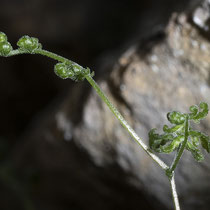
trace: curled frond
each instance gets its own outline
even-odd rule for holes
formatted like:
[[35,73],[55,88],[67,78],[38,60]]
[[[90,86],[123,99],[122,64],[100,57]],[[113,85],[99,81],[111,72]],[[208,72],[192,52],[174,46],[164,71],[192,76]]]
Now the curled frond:
[[26,35],[22,37],[18,40],[17,45],[19,48],[19,50],[25,52],[30,53],[34,53],[35,51],[35,50],[43,48],[42,47],[42,45],[40,44],[38,39],[33,37],[30,37]]
[[160,147],[161,153],[170,153],[177,149],[179,147],[180,143],[184,141],[184,137],[185,136],[181,135],[173,139],[174,140],[169,143],[171,144],[166,144],[163,146],[161,145]]
[[11,45],[7,40],[7,37],[5,33],[1,32],[0,33],[0,56],[4,56],[5,57],[9,55],[9,54],[13,49]]
[[210,152],[210,137],[208,135],[204,134],[201,132],[193,130],[192,129],[189,133],[190,136],[194,145],[197,146],[198,146],[199,143],[201,143],[201,145],[209,154]]
[[204,158],[204,157],[199,148],[194,145],[189,141],[188,141],[186,145],[186,149],[191,152],[192,155],[196,161],[201,162]]
[[209,110],[208,105],[207,103],[203,102],[202,101],[199,105],[200,110],[199,112],[198,106],[195,105],[190,107],[191,114],[190,112],[189,116],[191,120],[192,119],[195,123],[199,123],[201,119],[205,118],[207,115]]
[[152,129],[149,133],[149,144],[150,148],[156,152],[157,152],[161,153],[162,151],[161,146],[163,146],[167,144],[167,143],[172,141],[174,137],[173,136],[172,134],[159,135],[156,131],[156,129]]
[[[156,131],[156,129],[152,129],[149,133],[149,144],[150,148],[156,152],[165,153],[169,153],[173,151],[178,149],[182,144],[185,138],[187,142],[185,148],[192,153],[194,159],[201,162],[204,158],[199,148],[200,144],[209,154],[210,152],[210,137],[202,133],[191,128],[189,122],[191,120],[194,122],[199,123],[201,119],[205,118],[208,113],[208,104],[204,102],[200,102],[199,106],[195,105],[189,107],[190,113],[185,114],[177,111],[173,111],[167,114],[167,117],[170,123],[175,124],[171,128],[167,125],[163,125],[163,134],[159,135]],[[184,127],[189,125],[187,129]]]
[[186,118],[186,114],[184,114],[180,112],[176,111],[171,111],[173,112],[169,112],[167,115],[167,117],[170,122],[171,123],[177,125],[183,124],[184,123]]
[[200,138],[201,144],[204,149],[209,153],[210,153],[210,137],[204,134],[202,134]]
[[55,74],[61,78],[64,79],[70,78],[71,79],[74,81],[82,81],[84,80],[86,75],[90,75],[93,76],[94,74],[95,73],[91,73],[89,68],[86,69],[79,65],[75,63],[66,63],[62,62],[64,63],[57,63],[54,68]]
[[10,43],[6,41],[7,42],[0,42],[0,56],[4,56],[4,57],[8,56],[13,49]]
[[0,33],[0,43],[7,42],[7,37],[5,33],[1,32]]
[[163,126],[163,131],[166,133],[176,133],[177,132],[182,133],[184,130],[184,124],[179,124],[181,125],[176,125],[170,128],[166,125]]

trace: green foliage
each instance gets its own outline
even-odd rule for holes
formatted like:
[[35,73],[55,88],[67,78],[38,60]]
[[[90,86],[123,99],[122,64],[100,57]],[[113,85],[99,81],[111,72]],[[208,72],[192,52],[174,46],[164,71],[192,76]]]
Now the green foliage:
[[42,45],[40,44],[38,39],[33,37],[26,36],[22,36],[24,37],[21,37],[17,43],[17,47],[18,46],[20,51],[22,51],[30,53],[34,53],[36,51],[34,50],[41,49],[42,47]]
[[91,75],[89,67],[86,69],[79,65],[75,63],[61,62],[63,63],[57,63],[54,68],[55,74],[61,78],[64,79],[70,78],[71,79],[74,81],[82,81],[84,80],[86,75],[90,75],[93,76],[94,74],[93,72]]
[[[191,119],[196,123],[200,123],[200,120],[206,117],[208,113],[209,109],[208,108],[208,104],[204,102],[202,102],[199,104],[199,107],[197,106],[195,105],[191,106],[190,109],[191,113],[189,115],[189,119]],[[200,106],[200,110],[202,111],[199,111],[199,109]]]
[[193,130],[190,126],[186,134],[185,126],[187,121],[192,121],[198,124],[202,118],[203,120],[207,116],[208,112],[208,104],[204,102],[200,102],[199,106],[194,105],[189,108],[190,112],[185,114],[180,112],[174,111],[167,114],[167,117],[170,123],[175,125],[170,128],[166,125],[163,126],[163,131],[164,133],[160,135],[156,131],[156,129],[152,129],[149,133],[149,144],[150,148],[156,152],[161,153],[170,153],[180,148],[182,143],[183,143],[185,138],[187,138],[186,147],[184,148],[191,152],[193,156],[196,161],[202,161],[204,158],[199,148],[199,144],[210,154],[210,137],[198,131]]
[[5,57],[14,55],[23,54],[38,54],[43,55],[49,57],[58,61],[54,68],[54,71],[56,75],[63,79],[65,79],[69,78],[76,82],[81,81],[83,81],[86,77],[87,76],[93,77],[95,72],[91,72],[89,68],[84,68],[76,63],[60,56],[45,50],[42,50],[42,45],[40,44],[38,39],[33,37],[30,37],[26,35],[22,37],[18,40],[17,45],[19,47],[17,50],[13,50],[11,44],[7,41],[7,37],[5,33],[1,32],[0,33],[0,56],[5,56]]
[[[100,97],[106,104],[112,112],[131,136],[143,149],[165,172],[169,179],[171,186],[175,209],[180,209],[175,183],[174,175],[174,171],[181,157],[184,149],[186,149],[191,152],[195,160],[199,161],[203,160],[203,156],[199,148],[200,145],[210,154],[210,137],[198,131],[192,129],[189,122],[200,123],[200,120],[205,118],[208,113],[208,104],[204,102],[200,103],[199,106],[194,105],[190,107],[190,113],[184,113],[173,111],[167,114],[168,121],[174,126],[170,127],[166,125],[163,126],[163,134],[158,134],[155,128],[149,132],[149,145],[151,149],[148,148],[131,127],[115,107],[109,100],[92,77],[94,76],[94,72],[91,73],[90,68],[85,68],[70,60],[51,52],[42,49],[42,46],[37,38],[26,36],[24,36],[17,41],[18,49],[14,50],[11,45],[7,40],[7,35],[0,31],[0,56],[7,57],[22,54],[39,54],[53,59],[59,62],[55,65],[54,70],[56,75],[63,79],[71,78],[74,81],[83,81],[85,78],[95,90]],[[170,153],[173,151],[178,151],[170,167],[156,155],[151,151],[162,153]]]
[[5,56],[5,57],[9,55],[9,53],[13,50],[11,44],[7,41],[7,37],[5,33],[1,32],[0,33],[0,56]]
[[5,57],[9,55],[9,54],[12,50],[12,47],[10,43],[8,42],[2,42],[4,43],[0,43],[0,54],[1,56],[5,56]]
[[167,117],[168,119],[171,124],[174,124],[179,125],[184,123],[186,116],[186,115],[180,112],[174,111],[169,113],[168,112]]
[[5,33],[1,32],[0,33],[0,43],[5,42],[7,42],[7,37]]

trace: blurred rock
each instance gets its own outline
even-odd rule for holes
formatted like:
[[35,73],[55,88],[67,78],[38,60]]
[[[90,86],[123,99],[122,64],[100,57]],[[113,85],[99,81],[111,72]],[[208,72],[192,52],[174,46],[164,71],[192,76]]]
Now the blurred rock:
[[193,13],[192,18],[192,19],[195,24],[203,30],[205,31],[209,31],[209,25],[210,21],[209,23],[210,17],[210,2],[209,0],[205,0],[198,8],[197,7]]
[[[178,15],[174,14],[166,31],[166,38],[158,39],[155,37],[137,46],[136,45],[127,50],[116,63],[111,74],[107,81],[101,81],[99,84],[117,106],[126,118],[139,134],[146,143],[148,139],[147,134],[150,129],[154,127],[161,129],[164,124],[167,123],[166,118],[167,111],[178,110],[184,112],[188,111],[188,106],[204,101],[210,103],[209,97],[210,91],[209,83],[210,67],[209,58],[210,46],[209,41],[199,34],[198,30],[187,22],[187,18],[184,14]],[[115,161],[124,170],[133,174],[134,178],[130,180],[136,186],[155,197],[170,208],[172,204],[168,183],[162,172],[155,166],[153,162],[139,147],[136,143],[131,141],[129,137],[112,115],[106,106],[101,102],[93,91],[85,105],[83,122],[80,125],[73,129],[75,142],[80,144],[88,151],[97,165],[104,166],[111,164]],[[210,169],[209,162],[210,158],[207,154],[205,161],[200,164],[196,163],[189,152],[185,152],[180,165],[177,170],[177,185],[182,207],[183,205],[184,209],[208,209],[210,192],[209,187]],[[210,120],[210,115],[206,120],[202,122],[199,128],[209,134]],[[162,157],[167,163],[171,163],[172,157],[162,155]]]

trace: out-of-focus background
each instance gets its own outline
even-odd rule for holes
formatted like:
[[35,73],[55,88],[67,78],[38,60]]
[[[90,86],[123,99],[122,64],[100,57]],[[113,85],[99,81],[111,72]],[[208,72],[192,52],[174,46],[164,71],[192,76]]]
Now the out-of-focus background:
[[[23,55],[15,57],[5,58],[0,57],[0,117],[0,209],[7,210],[71,210],[107,209],[112,210],[160,209],[164,210],[173,209],[169,185],[163,173],[128,136],[87,83],[75,83],[69,80],[62,80],[55,75],[53,70],[55,61],[36,55]],[[186,111],[188,106],[203,100],[209,102],[210,67],[209,0],[141,0],[101,1],[93,0],[35,0],[0,0],[0,30],[6,33],[14,48],[18,39],[24,35],[38,37],[44,49],[57,53],[95,71],[97,81],[147,144],[147,132],[153,127],[161,128],[166,121],[166,113],[172,109]],[[199,166],[187,152],[177,171],[178,190],[183,209],[197,209],[208,210],[210,190],[208,181],[210,177],[209,157]],[[210,118],[201,124],[200,129],[208,133],[210,122]],[[165,161],[170,162],[172,156],[162,156]]]

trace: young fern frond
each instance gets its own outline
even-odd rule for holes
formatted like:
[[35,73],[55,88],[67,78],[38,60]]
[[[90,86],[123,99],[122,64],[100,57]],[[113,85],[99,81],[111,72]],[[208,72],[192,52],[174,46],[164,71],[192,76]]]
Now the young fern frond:
[[11,45],[7,40],[7,37],[5,33],[1,32],[0,33],[0,55],[6,57],[8,56],[13,49]]
[[20,38],[17,43],[18,49],[14,50],[13,49],[11,45],[7,40],[7,37],[5,33],[1,32],[0,33],[0,56],[8,57],[11,56],[21,54],[39,54],[47,56],[54,59],[58,61],[54,68],[55,74],[61,78],[64,79],[70,78],[74,81],[83,81],[87,75],[91,76],[92,77],[94,76],[94,72],[91,73],[89,68],[84,68],[78,64],[63,57],[50,52],[42,49],[42,46],[38,39],[33,37],[30,37],[26,35]]
[[[196,161],[202,161],[204,158],[199,148],[199,144],[210,154],[210,137],[198,131],[193,130],[190,126],[190,121],[198,123],[207,116],[209,110],[208,108],[208,104],[204,102],[200,102],[199,106],[194,105],[189,108],[190,112],[185,114],[180,112],[174,111],[167,114],[167,117],[170,123],[174,124],[174,126],[170,128],[165,124],[163,128],[164,133],[160,135],[156,133],[156,129],[152,129],[149,133],[149,142],[150,148],[156,152],[163,153],[170,153],[178,149],[184,141],[186,135],[184,127],[187,119],[188,119],[189,128],[188,137],[186,144],[186,149],[191,152],[193,156]],[[198,110],[200,106],[200,111]]]
[[[69,78],[77,82],[86,79],[95,90],[99,96],[106,104],[122,125],[130,135],[143,149],[165,172],[169,179],[171,187],[175,210],[180,210],[180,208],[175,184],[174,171],[181,157],[184,149],[186,149],[191,152],[195,160],[199,161],[203,160],[203,156],[199,148],[199,144],[210,154],[210,137],[198,131],[193,130],[190,126],[190,121],[198,123],[208,115],[208,104],[204,102],[200,103],[199,107],[195,105],[190,107],[190,113],[184,114],[180,112],[174,111],[167,114],[168,121],[173,125],[171,128],[166,125],[163,126],[163,134],[158,134],[154,128],[149,133],[149,144],[150,148],[148,148],[138,135],[135,132],[115,107],[109,100],[92,77],[94,76],[94,72],[91,72],[89,68],[84,68],[78,64],[70,60],[51,52],[42,49],[42,46],[37,38],[27,36],[23,36],[17,43],[18,49],[14,50],[8,41],[5,33],[0,32],[0,56],[7,57],[22,54],[39,54],[53,59],[59,62],[54,66],[54,71],[56,75],[63,79]],[[178,151],[170,167],[165,164],[154,152],[163,153],[170,153],[174,151]]]

